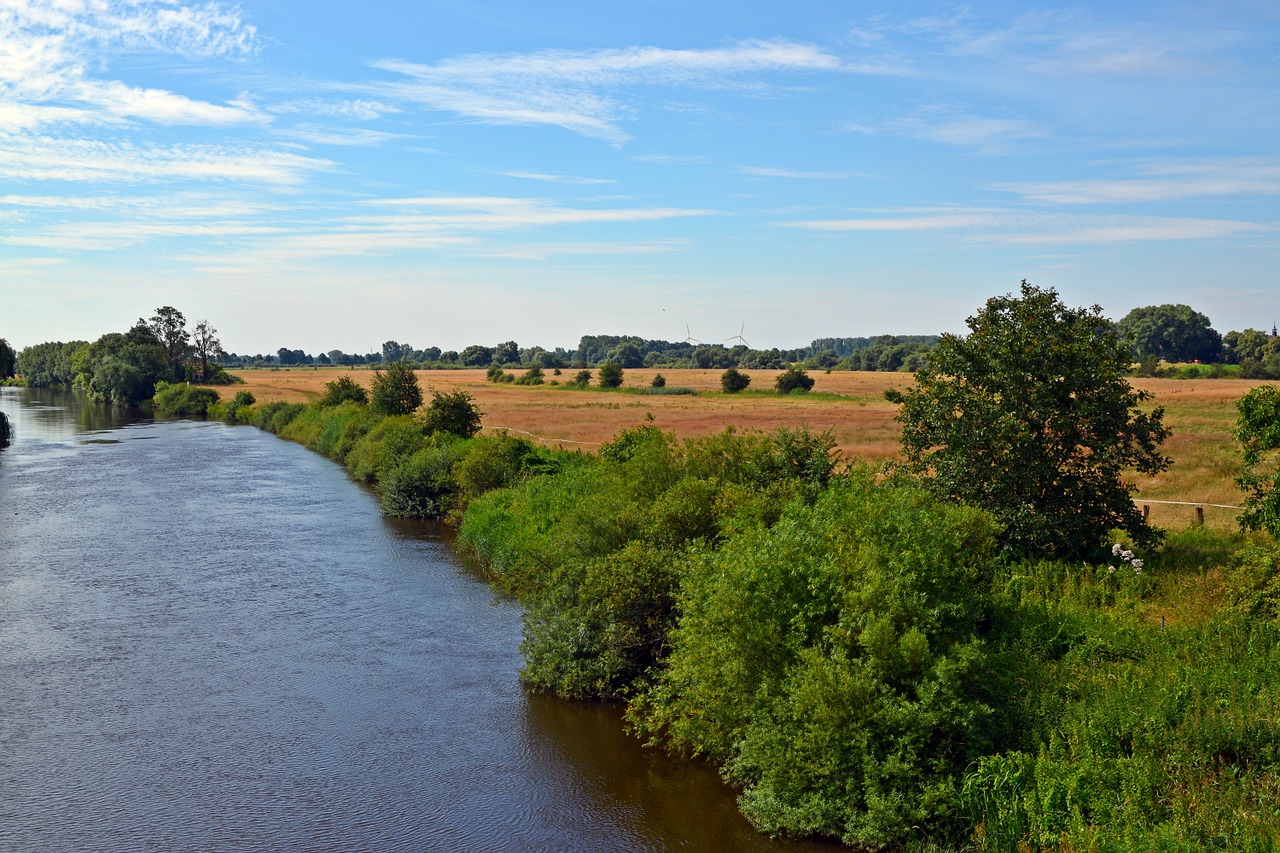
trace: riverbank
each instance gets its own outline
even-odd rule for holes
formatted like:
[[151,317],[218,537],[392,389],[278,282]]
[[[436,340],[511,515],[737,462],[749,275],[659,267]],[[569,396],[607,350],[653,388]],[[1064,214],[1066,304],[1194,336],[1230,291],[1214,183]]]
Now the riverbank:
[[[1274,796],[1280,785],[1280,633],[1275,624],[1280,556],[1269,541],[1198,528],[1172,535],[1159,551],[1098,563],[1008,562],[995,558],[983,514],[939,505],[912,489],[830,466],[830,443],[814,432],[728,433],[682,441],[650,423],[620,433],[593,454],[551,450],[510,434],[464,439],[425,435],[413,417],[377,418],[364,407],[274,403],[247,408],[238,416],[339,460],[386,495],[408,490],[436,513],[461,518],[462,542],[527,609],[524,676],[531,685],[568,696],[623,699],[632,725],[658,745],[711,759],[742,792],[744,810],[762,831],[835,837],[860,845],[904,844],[914,849],[1271,849],[1280,839]],[[1188,400],[1183,417],[1211,403]]]

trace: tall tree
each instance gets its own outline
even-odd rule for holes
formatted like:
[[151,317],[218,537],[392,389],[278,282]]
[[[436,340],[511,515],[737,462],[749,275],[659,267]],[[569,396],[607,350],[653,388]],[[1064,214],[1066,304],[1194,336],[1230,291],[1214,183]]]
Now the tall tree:
[[186,318],[181,312],[169,305],[157,308],[150,321],[138,321],[148,325],[164,348],[172,379],[181,380],[184,374],[182,364],[191,352],[191,337],[186,328]]
[[16,360],[16,353],[12,346],[9,345],[6,339],[0,338],[0,380],[14,376]]
[[402,360],[388,364],[385,371],[376,371],[370,389],[370,403],[375,410],[388,415],[411,414],[422,404],[421,386],[412,368]]
[[210,360],[219,357],[222,353],[221,343],[217,337],[217,330],[212,327],[207,320],[202,320],[196,326],[194,331],[193,340],[195,354],[200,362],[200,382],[207,382],[210,376],[209,364]]
[[1166,304],[1132,309],[1117,325],[1119,333],[1129,344],[1136,358],[1155,358],[1173,362],[1217,362],[1222,356],[1222,338],[1211,326],[1207,316],[1183,304]]
[[989,509],[1002,524],[1005,547],[1014,552],[1074,557],[1090,555],[1111,529],[1122,528],[1138,543],[1150,543],[1155,537],[1131,499],[1132,486],[1122,481],[1124,472],[1159,473],[1171,462],[1158,449],[1168,434],[1161,409],[1142,410],[1150,395],[1132,388],[1123,376],[1130,363],[1129,349],[1097,307],[1076,310],[1063,305],[1055,291],[1036,288],[1023,281],[1020,295],[991,298],[977,315],[968,319],[969,336],[944,335],[920,369],[912,390],[885,395],[902,406],[899,415],[906,469],[919,475],[938,494]]

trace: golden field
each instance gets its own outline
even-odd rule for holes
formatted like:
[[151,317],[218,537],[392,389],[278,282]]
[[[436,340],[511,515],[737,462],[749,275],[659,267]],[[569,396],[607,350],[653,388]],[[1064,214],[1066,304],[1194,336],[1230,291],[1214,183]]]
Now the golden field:
[[[911,374],[866,372],[810,372],[816,383],[812,393],[783,396],[771,392],[777,370],[745,371],[754,380],[752,389],[734,396],[720,393],[720,370],[628,369],[621,392],[548,385],[522,386],[486,382],[484,369],[417,371],[423,390],[464,390],[475,398],[486,430],[507,430],[553,446],[590,450],[613,437],[619,430],[643,424],[651,413],[655,426],[683,437],[716,433],[731,425],[743,430],[806,426],[816,431],[831,431],[840,452],[850,459],[881,460],[897,456],[899,427],[893,420],[897,407],[883,399],[885,389],[910,385]],[[1134,386],[1150,391],[1166,412],[1165,423],[1173,432],[1163,449],[1175,463],[1160,476],[1135,478],[1138,502],[1149,502],[1154,525],[1179,528],[1195,520],[1195,507],[1153,502],[1182,501],[1237,506],[1240,496],[1232,481],[1239,471],[1239,456],[1231,437],[1239,397],[1263,382],[1231,379],[1134,379]],[[368,387],[373,370],[342,368],[288,368],[232,371],[246,384],[222,391],[250,390],[258,401],[308,402],[321,396],[326,382],[347,373]],[[627,394],[626,388],[646,388],[659,371],[669,386],[695,389],[697,396]],[[1206,523],[1213,527],[1235,527],[1236,510],[1205,506]],[[547,376],[548,380],[567,380],[576,370],[565,370],[562,377]]]

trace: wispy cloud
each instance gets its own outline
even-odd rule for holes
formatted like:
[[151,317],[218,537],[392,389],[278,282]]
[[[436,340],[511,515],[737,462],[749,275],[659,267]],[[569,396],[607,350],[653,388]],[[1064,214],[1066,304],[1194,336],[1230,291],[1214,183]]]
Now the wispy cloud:
[[805,180],[841,180],[866,175],[862,173],[847,171],[808,171],[774,167],[740,166],[736,170],[743,174],[762,177],[772,177]]
[[969,149],[984,154],[1003,153],[1016,141],[1045,137],[1049,133],[1035,123],[1024,119],[966,115],[951,107],[934,106],[919,110],[913,115],[874,122],[857,122],[846,125],[847,130],[864,134],[905,136]]
[[534,172],[512,171],[508,171],[499,173],[506,176],[523,179],[553,183],[575,185],[599,185],[617,183],[613,179],[607,179],[569,176]]
[[1235,220],[1127,215],[1103,216],[1051,213],[999,208],[908,208],[898,210],[874,212],[870,215],[840,219],[808,220],[783,223],[784,227],[819,231],[875,233],[896,232],[948,231],[965,240],[1002,244],[1038,245],[1078,245],[1135,243],[1157,241],[1212,240],[1247,234],[1280,234],[1277,227]]
[[1028,201],[1039,204],[1065,204],[1069,205],[1159,202],[1198,197],[1280,195],[1280,162],[1255,159],[1232,159],[1190,163],[1146,163],[1138,166],[1141,177],[1116,179],[1089,179],[1070,181],[993,184],[992,188],[1018,194]]
[[0,178],[29,181],[81,181],[112,184],[183,180],[212,180],[256,182],[278,185],[299,184],[307,174],[332,168],[332,162],[289,151],[251,145],[138,145],[130,142],[63,138],[48,136],[0,134]]
[[582,135],[622,143],[630,138],[622,126],[634,109],[614,92],[622,86],[699,87],[760,86],[762,77],[784,73],[836,72],[845,69],[838,57],[819,46],[784,40],[753,40],[722,48],[684,50],[644,47],[589,51],[550,51],[513,55],[468,55],[429,65],[392,60],[377,61],[376,67],[404,78],[386,85],[384,90],[390,97],[457,114],[473,121],[506,124],[541,124],[557,126]]

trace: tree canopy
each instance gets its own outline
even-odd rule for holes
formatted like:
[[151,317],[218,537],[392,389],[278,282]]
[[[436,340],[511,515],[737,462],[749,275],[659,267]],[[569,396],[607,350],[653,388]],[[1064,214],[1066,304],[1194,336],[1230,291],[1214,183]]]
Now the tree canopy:
[[1263,529],[1275,536],[1280,536],[1280,460],[1275,452],[1280,450],[1280,390],[1273,386],[1261,386],[1251,390],[1237,404],[1239,414],[1235,436],[1242,448],[1244,468],[1236,484],[1245,492],[1244,509],[1240,517],[1240,524],[1245,529]]
[[1155,358],[1173,362],[1217,362],[1222,355],[1222,338],[1211,326],[1208,317],[1183,304],[1168,304],[1164,305],[1135,308],[1116,324],[1120,335],[1128,343],[1137,358]]
[[1062,303],[1053,289],[1039,289],[1023,281],[1020,294],[991,298],[977,315],[968,319],[969,336],[944,335],[922,367],[911,390],[886,395],[898,404],[906,471],[922,476],[936,493],[991,510],[1002,525],[1004,547],[1018,552],[1062,556],[1086,556],[1097,548],[1111,529],[1123,529],[1137,542],[1146,543],[1155,538],[1131,500],[1132,488],[1121,477],[1129,469],[1151,474],[1164,470],[1171,461],[1158,451],[1167,434],[1161,408],[1143,411],[1150,394],[1133,389],[1124,378],[1131,354],[1099,307],[1072,309]]
[[370,402],[375,410],[388,415],[411,414],[422,404],[422,394],[419,382],[411,366],[401,360],[387,365],[386,370],[376,371],[370,388]]

